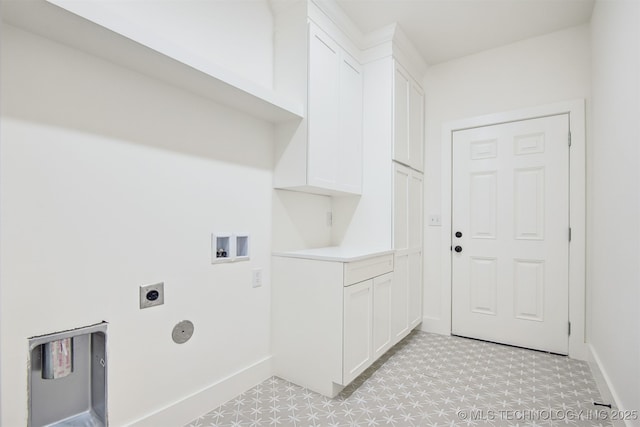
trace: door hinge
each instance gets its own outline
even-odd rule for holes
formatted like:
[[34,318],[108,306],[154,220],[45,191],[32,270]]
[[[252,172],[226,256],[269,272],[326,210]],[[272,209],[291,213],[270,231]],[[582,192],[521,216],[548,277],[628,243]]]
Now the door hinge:
[[571,147],[572,143],[572,135],[570,131],[568,134],[568,146]]
[[569,228],[569,232],[568,234],[569,242],[571,242],[572,238],[572,230],[570,226]]
[[571,322],[568,322],[568,334],[570,337],[571,333]]

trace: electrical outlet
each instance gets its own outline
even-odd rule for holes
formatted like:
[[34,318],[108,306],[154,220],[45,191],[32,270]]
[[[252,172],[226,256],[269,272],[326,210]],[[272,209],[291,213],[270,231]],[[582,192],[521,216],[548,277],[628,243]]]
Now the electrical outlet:
[[164,304],[164,283],[159,283],[151,285],[140,286],[140,309],[143,309]]
[[428,216],[428,225],[431,226],[441,226],[441,216],[437,214],[433,214]]
[[252,271],[252,287],[254,288],[261,287],[262,285],[262,269],[255,269],[253,270]]

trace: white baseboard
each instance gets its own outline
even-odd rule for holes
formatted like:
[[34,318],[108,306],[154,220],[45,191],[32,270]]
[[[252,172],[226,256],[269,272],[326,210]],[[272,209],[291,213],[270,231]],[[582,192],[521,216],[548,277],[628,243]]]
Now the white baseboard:
[[272,364],[272,356],[269,356],[197,392],[159,410],[129,424],[136,427],[182,426],[228,401],[234,397],[262,382],[273,375]]
[[[604,402],[612,404],[612,409],[624,411],[624,408],[620,407],[618,402],[620,401],[616,392],[612,386],[606,371],[603,367],[597,353],[590,344],[587,344],[587,361],[590,367],[600,393]],[[625,426],[625,421],[613,421],[613,427],[620,427]],[[628,420],[626,426],[632,426]]]

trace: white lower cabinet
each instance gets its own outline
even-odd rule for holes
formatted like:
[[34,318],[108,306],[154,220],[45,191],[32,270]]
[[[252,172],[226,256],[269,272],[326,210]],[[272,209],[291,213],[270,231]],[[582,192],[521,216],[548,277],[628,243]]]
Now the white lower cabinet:
[[[333,397],[365,370],[378,358],[399,341],[392,331],[395,304],[393,262],[394,256],[392,251],[356,257],[332,256],[320,251],[320,256],[307,253],[302,254],[294,252],[277,254],[273,256],[272,289],[272,320],[273,326],[272,341],[274,368],[276,375],[327,396]],[[407,304],[405,292],[403,299],[405,308]],[[406,307],[403,316],[407,318]]]
[[395,252],[394,289],[394,305],[392,327],[392,332],[396,338],[403,338],[422,321],[422,286],[423,280],[422,261],[423,247],[422,241],[423,227],[423,197],[423,174],[415,170],[395,162],[394,167],[394,192],[393,215],[394,220],[393,235]]
[[422,276],[423,278],[422,267],[423,263],[422,254],[422,250],[421,250],[411,252],[408,256],[408,322],[410,330],[422,322],[422,306],[423,296],[422,292],[423,286]]
[[393,274],[390,273],[374,278],[372,283],[373,289],[373,359],[376,360],[390,348],[393,346],[393,339],[391,331],[392,301],[393,283]]
[[344,288],[344,315],[343,338],[343,383],[348,384],[367,368],[373,361],[372,337],[373,333],[373,280],[368,280]]
[[394,284],[391,297],[392,301],[391,332],[394,340],[400,340],[409,333],[408,318],[408,256],[399,256],[396,254],[395,261]]
[[344,350],[343,381],[345,385],[349,383],[359,375],[392,346],[391,325],[393,277],[393,273],[388,273],[369,280],[348,286],[344,288],[344,317],[343,346]]

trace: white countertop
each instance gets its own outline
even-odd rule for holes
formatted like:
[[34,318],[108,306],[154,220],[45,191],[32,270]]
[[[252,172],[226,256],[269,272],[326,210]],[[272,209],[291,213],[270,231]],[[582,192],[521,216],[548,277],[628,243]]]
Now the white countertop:
[[272,256],[298,258],[327,261],[346,262],[360,261],[365,259],[394,253],[394,249],[383,249],[354,247],[324,247],[293,251],[274,252]]

